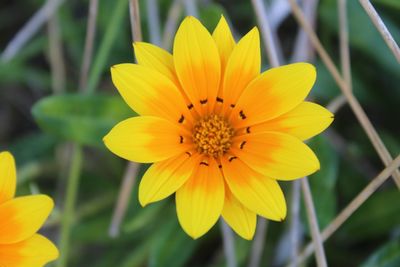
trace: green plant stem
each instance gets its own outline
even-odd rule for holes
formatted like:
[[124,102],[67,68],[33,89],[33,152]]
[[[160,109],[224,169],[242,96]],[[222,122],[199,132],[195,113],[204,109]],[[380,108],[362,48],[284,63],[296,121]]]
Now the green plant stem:
[[61,222],[61,234],[59,246],[60,252],[60,257],[57,263],[56,267],[66,267],[67,265],[71,229],[75,214],[75,207],[79,185],[79,181],[82,167],[82,149],[80,145],[74,144],[72,148],[72,154],[67,183],[67,189],[65,198],[64,209]]

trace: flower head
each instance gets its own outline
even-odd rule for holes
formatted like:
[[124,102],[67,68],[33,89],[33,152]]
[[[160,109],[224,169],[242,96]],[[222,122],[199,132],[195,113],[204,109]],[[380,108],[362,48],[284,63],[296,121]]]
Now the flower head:
[[189,235],[196,238],[206,233],[216,222],[220,216],[243,238],[251,239],[255,231],[257,215],[276,221],[282,221],[286,215],[286,206],[284,196],[276,180],[291,180],[311,174],[319,169],[319,161],[309,147],[302,142],[324,130],[333,121],[333,115],[321,106],[304,101],[316,79],[315,67],[306,63],[298,63],[270,69],[260,74],[260,43],[258,31],[255,27],[236,44],[223,16],[211,35],[198,20],[187,16],[180,26],[175,37],[173,55],[162,49],[147,43],[134,43],[138,64],[122,64],[111,67],[112,81],[128,105],[140,115],[118,123],[104,139],[105,144],[114,154],[131,161],[146,163],[154,163],[143,176],[139,188],[139,200],[142,205],[161,200],[175,193],[177,213],[180,224]]
[[47,218],[53,207],[53,201],[48,197],[44,195],[39,195],[19,197],[14,198],[16,187],[16,170],[13,156],[8,152],[2,152],[0,155],[0,266],[27,267],[41,267],[58,257],[58,250],[48,239],[36,233]]

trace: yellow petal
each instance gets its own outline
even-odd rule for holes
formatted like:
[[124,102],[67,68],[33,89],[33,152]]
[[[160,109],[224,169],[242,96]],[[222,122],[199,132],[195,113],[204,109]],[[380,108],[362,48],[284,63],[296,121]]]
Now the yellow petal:
[[141,42],[134,42],[134,47],[135,55],[139,65],[145,66],[155,70],[159,72],[167,77],[176,84],[179,84],[175,71],[174,65],[173,58],[171,54],[165,50],[159,47],[149,43]]
[[321,106],[310,102],[303,102],[292,110],[276,118],[257,125],[251,126],[251,131],[254,133],[275,131],[287,133],[302,140],[308,139],[320,133],[328,127],[332,123],[334,115],[329,111]]
[[211,111],[214,106],[216,99],[220,81],[220,76],[221,72],[219,55],[217,47],[212,37],[205,27],[194,17],[186,17],[180,26],[175,36],[173,52],[174,61],[176,72],[183,89],[195,108],[200,114],[204,114],[208,111]]
[[165,160],[187,151],[189,145],[185,143],[181,143],[182,138],[185,136],[185,132],[183,128],[164,119],[155,117],[144,116],[127,119],[119,123],[104,137],[103,141],[108,149],[115,154],[125,159],[132,161],[144,163],[150,163]]
[[7,152],[1,152],[0,155],[0,204],[9,200],[13,198],[15,194],[16,186],[16,172],[15,161],[11,153]]
[[235,105],[239,97],[250,82],[260,75],[261,60],[260,47],[260,42],[258,29],[255,26],[251,31],[244,36],[238,43],[233,50],[229,58],[225,72],[223,84],[223,99],[225,107],[231,109],[231,105]]
[[52,242],[47,239],[39,234],[35,234],[30,238],[17,243],[4,245],[0,245],[0,266],[9,267],[42,267],[49,262],[54,260],[58,258],[59,254],[57,249]]
[[176,204],[178,219],[185,232],[190,236],[195,239],[205,234],[217,221],[222,211],[224,202],[224,183],[222,175],[214,159],[208,158],[204,158],[196,168],[193,174],[189,179],[176,193]]
[[231,114],[231,121],[237,127],[243,127],[263,122],[279,116],[291,110],[301,103],[308,94],[314,84],[316,77],[315,67],[307,63],[297,63],[270,69],[259,76],[259,77],[252,81],[240,97],[234,109]]
[[173,122],[178,122],[182,116],[186,117],[184,123],[189,123],[192,119],[188,109],[181,94],[172,81],[157,71],[144,66],[133,64],[118,64],[111,68],[112,79],[114,84],[127,104],[140,115],[157,116],[168,119]]
[[220,58],[221,66],[221,70],[223,74],[224,71],[227,63],[232,51],[235,46],[235,42],[228,24],[224,17],[224,16],[221,15],[221,17],[212,35],[213,38],[217,46]]
[[268,177],[280,180],[290,180],[303,177],[311,174],[320,169],[319,161],[311,149],[297,138],[286,134],[274,132],[266,132],[262,133],[252,133],[247,135],[243,135],[235,138],[233,146],[231,148],[232,153],[239,158],[250,167],[256,171]]
[[6,202],[0,205],[0,244],[7,244],[19,242],[30,237],[38,231],[45,221],[50,213],[54,205],[52,199],[44,195],[36,195],[32,196],[19,197]]
[[161,162],[155,163],[147,170],[142,179],[139,186],[139,201],[142,206],[144,206],[150,203],[158,201],[167,197],[172,194],[184,184],[188,180],[196,166],[199,164],[198,157],[189,152],[190,153],[185,153]]
[[225,199],[224,206],[222,212],[222,216],[228,225],[239,235],[243,238],[249,240],[253,238],[255,232],[256,226],[256,214],[248,209],[240,202],[236,198],[225,185]]
[[282,221],[286,216],[286,203],[281,189],[278,183],[274,180],[258,173],[251,169],[240,159],[231,159],[225,156],[222,160],[223,171],[225,179],[234,196],[246,207],[252,211],[266,218],[277,221]]

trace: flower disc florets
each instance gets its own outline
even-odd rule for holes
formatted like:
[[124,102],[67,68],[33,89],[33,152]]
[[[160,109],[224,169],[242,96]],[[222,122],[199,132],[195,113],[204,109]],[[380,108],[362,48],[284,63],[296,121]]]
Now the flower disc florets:
[[212,114],[202,118],[194,125],[192,137],[195,144],[199,153],[205,154],[212,157],[216,158],[221,156],[228,151],[231,146],[231,139],[234,134],[234,130],[227,120],[222,117],[218,115]]

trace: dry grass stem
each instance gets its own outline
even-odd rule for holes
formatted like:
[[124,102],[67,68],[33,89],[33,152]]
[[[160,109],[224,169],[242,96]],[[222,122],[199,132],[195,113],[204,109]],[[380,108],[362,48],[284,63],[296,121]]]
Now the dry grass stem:
[[359,0],[360,3],[365,10],[368,15],[375,26],[390,49],[398,62],[400,63],[400,51],[399,47],[388,30],[386,26],[383,22],[381,18],[369,0]]
[[[109,230],[109,235],[112,237],[118,237],[120,230],[120,226],[125,216],[126,212],[137,175],[139,170],[140,164],[132,162],[129,162],[125,170],[121,185],[116,205],[114,211],[111,223]],[[129,3],[129,7],[131,27],[133,42],[138,41],[142,41],[142,36],[140,20],[140,15],[139,4],[138,0],[131,0]]]
[[66,83],[66,74],[65,63],[63,53],[61,37],[60,28],[57,12],[55,12],[48,22],[49,50],[49,61],[51,70],[52,88],[54,93],[57,94],[63,93],[65,91]]
[[272,67],[276,67],[280,65],[280,61],[279,61],[277,48],[276,44],[276,40],[274,40],[267,16],[266,9],[262,0],[251,0],[252,3],[254,11],[257,17],[258,23],[260,27],[261,33],[265,46],[269,61]]
[[[300,182],[301,181],[297,180],[293,182],[292,189],[292,196],[290,208],[290,231],[291,251],[291,261],[296,263],[298,255],[300,246]],[[296,267],[293,265],[289,267]]]
[[60,5],[65,1],[63,0],[48,0],[31,18],[22,28],[9,43],[6,47],[4,51],[1,56],[1,60],[4,62],[10,61],[20,50],[30,39],[56,11]]
[[146,5],[148,29],[150,40],[151,43],[156,45],[159,46],[161,45],[161,37],[160,22],[159,11],[158,0],[146,0]]
[[326,108],[334,114],[336,114],[340,109],[342,107],[347,103],[347,101],[346,97],[342,94],[340,94],[331,101],[326,105]]
[[139,4],[138,0],[130,0],[129,5],[130,18],[132,37],[134,42],[137,41],[142,41],[142,35],[141,26],[140,13]]
[[111,237],[115,237],[119,236],[120,230],[120,226],[125,216],[131,195],[139,169],[140,164],[134,163],[129,163],[125,171],[122,181],[118,197],[117,202],[113,215],[111,224],[109,230],[109,234]]
[[170,8],[169,9],[166,21],[164,25],[164,30],[162,40],[162,47],[163,47],[168,50],[171,48],[173,39],[177,28],[178,22],[179,19],[182,12],[182,0],[174,0]]
[[222,218],[220,220],[220,224],[222,232],[223,243],[223,247],[227,263],[226,267],[237,267],[237,263],[236,256],[235,248],[234,235],[232,230]]
[[[360,192],[346,208],[344,208],[340,214],[322,231],[322,240],[325,241],[356,211],[384,182],[388,179],[393,172],[399,168],[400,164],[400,154],[393,161]],[[291,264],[300,264],[311,255],[314,251],[314,247],[313,243],[309,243],[299,256],[297,262]]]
[[351,64],[350,61],[349,39],[348,36],[349,32],[348,28],[347,11],[347,0],[338,0],[339,34],[340,57],[342,74],[343,78],[347,84],[350,90],[352,90]]
[[[339,28],[339,38],[340,58],[342,74],[344,80],[347,84],[351,92],[352,90],[351,64],[350,57],[349,45],[348,36],[348,31],[347,8],[347,0],[338,0],[338,6]],[[342,107],[347,103],[346,97],[341,94],[329,103],[327,107],[332,113],[335,113]]]
[[[392,160],[392,158],[363,109],[357,99],[355,98],[347,84],[340,74],[338,70],[322,45],[313,29],[306,19],[304,14],[299,7],[295,0],[289,0],[295,17],[300,25],[306,32],[319,55],[348,101],[350,106],[357,118],[367,135],[381,159],[386,167]],[[397,169],[393,175],[397,187],[400,188],[400,173]]]
[[325,253],[323,246],[323,243],[317,219],[314,205],[307,177],[304,177],[301,181],[302,188],[305,204],[308,219],[312,238],[314,246],[316,249],[316,259],[318,267],[327,267],[327,263]]
[[[297,35],[296,39],[295,44],[291,58],[290,62],[313,61],[315,54],[314,50],[310,43],[310,41],[306,33],[300,28]],[[317,10],[318,4],[318,0],[303,0],[302,8],[308,20],[314,29],[315,27],[315,21]]]
[[197,6],[196,0],[182,0],[184,5],[186,14],[189,16],[193,16],[199,18],[199,14]]
[[87,83],[88,75],[92,59],[94,45],[94,41],[96,32],[96,22],[98,10],[98,0],[90,0],[89,4],[88,19],[86,32],[85,43],[83,58],[80,75],[79,86],[80,91],[84,91],[86,87]]
[[247,267],[259,267],[260,265],[261,260],[265,242],[267,230],[268,222],[267,220],[259,216],[258,217],[257,226],[255,236],[252,245],[249,263]]

